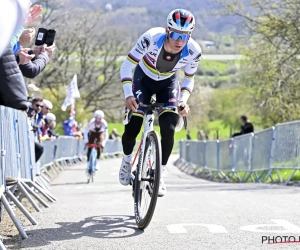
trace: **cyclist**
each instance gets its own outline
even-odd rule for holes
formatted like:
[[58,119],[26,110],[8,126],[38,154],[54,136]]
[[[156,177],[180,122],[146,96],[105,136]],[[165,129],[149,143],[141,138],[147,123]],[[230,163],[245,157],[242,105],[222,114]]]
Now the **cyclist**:
[[[94,144],[95,138],[100,144],[100,147],[96,147],[97,148],[97,161],[96,168],[94,169],[98,170],[98,161],[100,157],[100,149],[101,146],[102,150],[105,146],[106,142],[108,138],[108,125],[106,121],[104,119],[104,112],[101,110],[96,110],[94,113],[94,118],[92,118],[87,127],[84,133],[84,139],[87,147],[90,144]],[[87,154],[87,161],[89,161],[90,153],[91,153],[91,149],[92,148],[88,147]],[[87,170],[88,172],[88,167]]]
[[[177,9],[170,12],[167,18],[167,28],[158,27],[150,29],[141,35],[123,63],[121,67],[120,74],[126,101],[126,111],[131,110],[134,112],[130,122],[125,126],[125,130],[122,136],[122,142],[124,155],[119,173],[119,180],[122,185],[129,185],[131,176],[131,167],[132,152],[143,122],[143,117],[144,113],[143,108],[139,108],[134,98],[138,98],[143,104],[150,104],[150,100],[152,95],[156,94],[156,101],[159,103],[165,103],[165,106],[176,108],[176,112],[171,112],[167,110],[159,113],[159,121],[161,137],[162,155],[162,175],[167,163],[173,147],[174,141],[174,130],[179,120],[179,116],[186,116],[190,110],[187,102],[194,85],[194,78],[201,55],[201,47],[190,37],[195,27],[195,19],[191,12],[183,9]],[[159,193],[160,197],[166,194],[166,189],[163,178],[161,174]],[[178,78],[178,70],[184,66],[184,78],[180,89]],[[184,103],[185,107],[181,112],[177,107]],[[133,77],[132,72],[135,67]]]

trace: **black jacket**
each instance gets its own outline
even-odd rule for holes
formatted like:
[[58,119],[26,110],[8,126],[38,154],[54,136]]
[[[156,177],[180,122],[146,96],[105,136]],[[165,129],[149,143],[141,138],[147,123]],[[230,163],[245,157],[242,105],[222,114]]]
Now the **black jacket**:
[[27,94],[25,82],[16,60],[15,55],[14,55],[11,47],[4,50],[4,52],[0,58],[0,105],[1,105],[21,110],[26,110],[30,104],[27,100]]
[[34,78],[44,70],[49,61],[49,58],[47,54],[43,52],[42,52],[33,60],[28,63],[29,64],[19,65],[19,66],[22,73],[24,77],[29,78]]
[[241,126],[241,131],[238,133],[233,134],[232,138],[233,137],[239,136],[245,134],[252,133],[254,132],[254,128],[252,123],[250,122],[246,122],[245,124]]

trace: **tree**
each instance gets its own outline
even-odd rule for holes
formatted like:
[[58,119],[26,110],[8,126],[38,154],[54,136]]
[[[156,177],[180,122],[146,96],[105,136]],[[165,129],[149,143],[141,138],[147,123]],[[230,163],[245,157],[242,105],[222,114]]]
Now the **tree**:
[[[56,50],[49,64],[43,73],[35,81],[39,82],[40,87],[49,89],[56,100],[62,100],[65,96],[65,91],[55,91],[58,90],[63,90],[62,86],[67,86],[76,72],[78,78],[78,87],[81,94],[82,103],[86,112],[92,112],[96,109],[103,109],[108,120],[115,120],[121,117],[120,112],[115,112],[116,109],[121,110],[124,106],[122,85],[120,80],[119,71],[121,62],[118,59],[119,55],[124,55],[129,49],[128,44],[130,40],[123,39],[126,32],[114,27],[109,27],[106,25],[107,17],[104,12],[74,8],[70,10],[64,8],[62,3],[58,1],[54,4],[48,0],[42,1],[45,11],[41,26],[55,29],[57,33],[55,41],[56,45]],[[60,10],[57,6],[61,6]]]
[[247,88],[242,86],[238,86],[238,87],[230,89],[226,88],[216,89],[213,92],[212,97],[209,102],[210,111],[209,112],[209,116],[210,120],[222,120],[224,127],[231,127],[231,126],[235,129],[239,129],[240,125],[240,116],[245,114],[249,117],[254,114],[254,110],[252,109],[250,104],[249,95],[245,95],[245,91]]
[[243,51],[247,58],[244,62],[242,68],[244,73],[241,80],[247,87],[251,88],[251,95],[256,113],[262,117],[262,125],[265,127],[273,125],[277,123],[298,119],[300,112],[299,100],[300,98],[300,63],[299,59],[300,45],[300,19],[299,15],[300,11],[300,1],[296,0],[277,0],[273,1],[263,0],[256,0],[252,1],[251,8],[246,8],[236,0],[232,1],[220,0],[219,2],[227,12],[222,14],[238,16],[244,20],[244,25],[248,32],[244,40],[245,45]]

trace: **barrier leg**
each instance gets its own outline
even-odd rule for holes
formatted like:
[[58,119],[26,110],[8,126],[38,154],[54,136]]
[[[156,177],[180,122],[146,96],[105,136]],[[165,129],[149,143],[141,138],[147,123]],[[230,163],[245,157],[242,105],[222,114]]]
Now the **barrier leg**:
[[31,215],[13,194],[8,188],[6,191],[7,196],[15,203],[15,204],[28,219],[32,224],[32,225],[36,225],[38,224],[36,220]]
[[17,184],[20,189],[22,193],[29,201],[38,213],[39,212],[41,211],[37,204],[36,203],[28,193],[24,187],[23,186],[21,182],[17,182],[19,183]]
[[59,173],[60,172],[56,170],[53,164],[49,165],[50,170],[51,169],[55,176],[57,176]]
[[50,184],[47,180],[44,175],[41,175],[39,179],[40,182],[45,186],[47,190],[50,190]]
[[49,173],[49,172],[45,166],[42,171],[41,169],[41,175],[45,174],[46,175],[48,176],[50,180],[53,178],[53,175]]
[[28,182],[28,184],[35,188],[37,190],[47,199],[51,202],[57,201],[55,200],[57,199],[54,199],[50,196],[53,196],[49,194],[44,190],[36,184],[33,182]]
[[51,194],[49,190],[45,189],[37,182],[36,181],[36,185],[39,186],[40,186],[40,189],[41,187],[43,191],[55,201],[57,201],[57,199]]
[[6,250],[6,249],[2,241],[0,239],[0,250]]
[[29,194],[30,194],[44,206],[44,207],[49,208],[49,205],[38,195],[31,189],[30,188],[25,182],[21,181],[20,183],[22,184]]
[[64,170],[63,166],[58,163],[60,162],[55,161],[54,165],[55,164],[61,171],[65,171]]
[[35,181],[35,183],[45,190],[49,190],[50,189],[46,186],[47,185],[43,183],[42,178],[37,178]]
[[3,196],[2,194],[1,199],[1,200],[5,208],[8,213],[14,224],[18,230],[23,239],[27,239],[28,237],[25,231],[17,218],[15,214],[11,208],[4,194]]

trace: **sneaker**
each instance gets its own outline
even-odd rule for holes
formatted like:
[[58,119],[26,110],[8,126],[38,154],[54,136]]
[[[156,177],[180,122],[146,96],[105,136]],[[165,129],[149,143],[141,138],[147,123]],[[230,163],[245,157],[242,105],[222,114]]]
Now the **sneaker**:
[[166,193],[167,192],[163,177],[161,177],[160,180],[159,186],[158,197],[163,197]]
[[122,185],[126,185],[130,184],[131,177],[131,173],[132,165],[129,163],[124,161],[126,160],[122,159],[122,162],[119,173],[119,180]]

